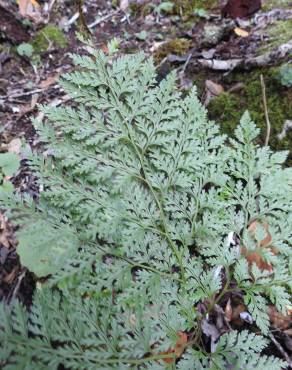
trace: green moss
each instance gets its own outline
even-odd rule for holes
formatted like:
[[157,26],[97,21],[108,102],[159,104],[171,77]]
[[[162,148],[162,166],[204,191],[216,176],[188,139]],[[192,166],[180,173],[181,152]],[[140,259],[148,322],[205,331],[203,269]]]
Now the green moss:
[[181,56],[185,54],[186,54],[190,47],[191,43],[191,41],[183,38],[176,38],[174,39],[162,44],[154,53],[154,59],[156,63],[158,63],[162,61],[167,55],[171,54],[175,54]]
[[262,7],[263,11],[267,11],[272,9],[273,8],[278,7],[285,8],[289,8],[291,3],[291,1],[289,0],[265,0],[263,3]]
[[151,4],[145,3],[134,2],[130,2],[130,3],[129,7],[132,14],[136,16],[140,16],[144,17],[150,14],[152,10],[153,6],[152,8]]
[[[237,93],[224,93],[215,99],[211,101],[208,107],[210,118],[220,123],[223,132],[231,134],[237,125],[241,117],[245,110],[249,110],[252,118],[261,129],[261,135],[259,140],[259,144],[263,144],[266,136],[266,125],[262,97],[262,90],[260,80],[260,74],[263,73],[266,86],[267,103],[271,125],[271,135],[269,143],[271,147],[275,150],[291,149],[292,145],[292,133],[290,130],[284,139],[280,141],[277,136],[282,130],[285,120],[292,118],[292,90],[281,86],[278,76],[278,70],[274,68],[266,71],[255,71],[246,76],[238,73],[229,78],[228,82],[233,84],[239,82],[246,81],[242,89]],[[292,166],[292,155],[290,154],[288,164]]]
[[174,5],[174,12],[181,15],[187,15],[192,14],[195,9],[201,8],[208,9],[212,9],[217,4],[217,0],[175,0],[177,1],[173,1]]
[[42,29],[41,29],[33,39],[32,42],[35,52],[40,53],[47,51],[49,47],[60,48],[64,48],[66,47],[68,43],[67,39],[64,34],[59,28],[54,25],[50,24],[49,24]]
[[286,43],[292,39],[292,19],[288,20],[280,20],[270,25],[264,30],[264,35],[268,36],[268,40],[263,41],[262,45],[259,49],[260,53],[266,52],[282,44]]

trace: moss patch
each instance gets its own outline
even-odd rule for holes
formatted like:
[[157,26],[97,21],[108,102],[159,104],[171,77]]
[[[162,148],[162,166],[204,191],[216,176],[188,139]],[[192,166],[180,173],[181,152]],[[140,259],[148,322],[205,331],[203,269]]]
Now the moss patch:
[[140,16],[144,17],[150,14],[153,9],[154,8],[150,5],[152,4],[144,3],[134,2],[130,2],[129,8],[130,8],[132,14],[136,16]]
[[268,40],[265,40],[262,44],[262,45],[259,49],[260,54],[264,52],[266,52],[283,44],[286,43],[292,39],[292,19],[288,20],[280,20],[276,22],[273,24],[268,25],[268,27],[262,32],[261,32],[264,36],[268,36]]
[[[269,144],[275,150],[291,149],[292,145],[292,133],[290,130],[282,141],[278,140],[277,136],[282,130],[285,120],[292,118],[292,89],[285,88],[281,84],[278,77],[278,69],[273,68],[265,71],[255,71],[247,75],[237,73],[228,78],[228,82],[232,84],[239,82],[246,81],[242,89],[237,93],[223,93],[217,98],[211,101],[208,107],[210,118],[221,124],[222,131],[229,134],[232,134],[245,110],[249,111],[252,118],[261,130],[261,135],[259,141],[260,145],[264,143],[266,132],[266,125],[262,97],[262,91],[260,81],[260,73],[263,73],[265,79],[268,109],[271,126],[271,135]],[[288,165],[292,166],[292,154],[289,155]]]
[[264,0],[263,2],[262,9],[265,11],[271,10],[273,8],[278,7],[285,8],[289,8],[291,3],[291,1],[289,0]]
[[68,43],[67,39],[62,31],[57,27],[55,25],[49,24],[39,31],[32,41],[32,44],[34,48],[35,52],[40,53],[47,51],[49,47],[60,48],[64,48],[66,47]]
[[174,5],[174,9],[175,13],[183,15],[187,15],[192,14],[194,10],[199,8],[210,9],[214,8],[217,4],[217,0],[176,0],[178,1],[173,1]]
[[174,39],[162,44],[154,53],[154,61],[157,63],[161,62],[167,55],[171,54],[175,54],[181,56],[187,53],[190,47],[191,43],[191,41],[183,38],[176,38]]

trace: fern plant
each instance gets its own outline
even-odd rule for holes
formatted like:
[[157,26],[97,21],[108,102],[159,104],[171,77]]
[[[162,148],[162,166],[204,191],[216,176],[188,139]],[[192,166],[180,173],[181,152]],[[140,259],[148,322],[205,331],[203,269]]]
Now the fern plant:
[[[142,54],[118,57],[95,50],[88,41],[85,47],[89,55],[72,55],[77,68],[73,73],[64,75],[61,84],[74,101],[71,107],[42,107],[46,119],[33,123],[46,149],[43,154],[31,154],[30,162],[39,179],[41,192],[37,203],[26,197],[1,195],[3,205],[11,210],[11,217],[20,225],[18,250],[22,263],[39,277],[49,276],[48,281],[37,289],[32,307],[27,310],[17,302],[10,312],[2,306],[0,313],[0,363],[2,369],[166,369],[285,369],[285,362],[275,357],[260,355],[269,342],[265,337],[269,331],[268,303],[272,303],[285,314],[292,285],[291,276],[292,170],[282,168],[287,152],[272,153],[268,147],[262,148],[253,143],[259,132],[245,112],[232,140],[220,135],[218,127],[207,119],[206,111],[199,102],[194,88],[185,98],[176,89],[174,72],[157,85],[154,64]],[[221,303],[236,296],[242,300],[257,326],[240,332],[230,327],[208,346],[205,328]],[[175,349],[182,332],[186,338],[179,353]]]

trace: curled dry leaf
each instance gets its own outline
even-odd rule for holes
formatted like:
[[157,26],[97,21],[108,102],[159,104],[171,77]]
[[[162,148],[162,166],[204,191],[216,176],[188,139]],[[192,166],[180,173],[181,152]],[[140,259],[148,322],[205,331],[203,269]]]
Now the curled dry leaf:
[[[249,225],[248,229],[250,236],[255,239],[257,230],[258,231],[259,228],[263,228],[265,234],[263,239],[258,242],[258,248],[266,248],[270,250],[273,254],[277,254],[278,252],[277,248],[271,245],[272,237],[269,231],[269,227],[266,222],[262,223],[254,221]],[[257,250],[248,251],[244,245],[241,249],[241,253],[245,256],[251,266],[254,262],[260,270],[266,270],[272,273],[273,269],[273,266],[265,261],[261,255]]]
[[230,299],[229,298],[225,308],[225,315],[228,322],[230,322],[232,320],[233,312]]
[[249,36],[249,32],[248,32],[245,30],[241,28],[237,27],[235,29],[234,27],[234,32],[237,36],[242,37],[244,38]]
[[[161,354],[174,354],[176,358],[180,357],[183,353],[185,349],[186,345],[188,341],[188,338],[186,333],[179,331],[178,334],[178,338],[177,340],[174,348],[164,352],[160,353]],[[163,361],[167,363],[171,363],[175,362],[175,358],[173,357],[166,358],[168,357],[164,358]]]

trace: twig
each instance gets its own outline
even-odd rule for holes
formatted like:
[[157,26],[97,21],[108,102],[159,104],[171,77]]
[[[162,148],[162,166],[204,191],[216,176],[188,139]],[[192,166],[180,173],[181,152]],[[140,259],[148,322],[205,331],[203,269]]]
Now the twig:
[[80,15],[79,11],[75,13],[66,23],[66,27],[70,26],[72,24],[78,19]]
[[51,0],[48,6],[48,11],[49,13],[52,9],[56,1],[57,0]]
[[95,21],[88,25],[88,28],[92,28],[101,23],[109,19],[120,12],[120,9],[118,9],[114,11],[113,12],[106,15],[100,18],[95,20]]
[[17,295],[22,281],[26,274],[27,270],[24,268],[20,275],[18,277],[17,282],[13,291],[11,298],[9,300],[8,305],[14,301]]
[[272,341],[275,345],[279,351],[284,357],[290,368],[292,365],[292,361],[290,357],[286,352],[281,345],[275,338],[273,335],[273,334],[270,333],[269,336]]
[[36,93],[39,93],[45,91],[49,89],[55,88],[59,85],[53,85],[48,88],[41,88],[24,92],[13,94],[9,95],[11,94],[0,96],[0,99],[6,99],[8,98],[9,100],[14,98],[18,98],[19,97],[32,95]]
[[264,79],[262,74],[261,73],[260,78],[262,91],[262,95],[264,107],[264,111],[267,128],[267,131],[265,141],[265,146],[268,146],[270,135],[271,127],[269,118],[267,104],[266,93],[266,89]]
[[183,66],[182,69],[182,73],[185,73],[185,71],[192,57],[192,53],[189,53],[189,54],[186,61]]

